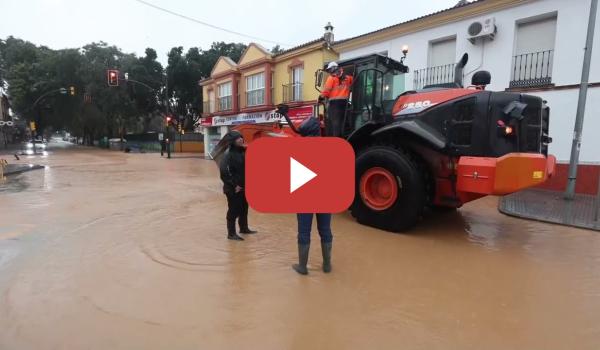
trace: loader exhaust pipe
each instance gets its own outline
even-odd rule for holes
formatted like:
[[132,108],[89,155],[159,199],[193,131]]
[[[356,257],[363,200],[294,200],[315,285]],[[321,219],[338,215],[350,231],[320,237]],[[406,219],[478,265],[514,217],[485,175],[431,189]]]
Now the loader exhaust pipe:
[[462,57],[459,61],[455,66],[455,72],[454,83],[458,84],[461,87],[463,87],[463,74],[464,68],[466,65],[468,61],[468,54],[464,53]]

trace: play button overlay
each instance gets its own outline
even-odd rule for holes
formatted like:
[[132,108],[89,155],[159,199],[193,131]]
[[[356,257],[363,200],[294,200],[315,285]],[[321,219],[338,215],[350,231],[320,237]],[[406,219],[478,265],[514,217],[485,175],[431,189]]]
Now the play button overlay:
[[292,193],[305,184],[317,176],[317,174],[312,171],[294,159],[294,158],[290,157],[290,193]]
[[269,213],[336,213],[346,210],[351,204],[354,198],[355,185],[354,178],[354,151],[350,144],[342,138],[320,137],[264,137],[250,143],[246,152],[246,163],[245,194],[250,206],[257,211]]

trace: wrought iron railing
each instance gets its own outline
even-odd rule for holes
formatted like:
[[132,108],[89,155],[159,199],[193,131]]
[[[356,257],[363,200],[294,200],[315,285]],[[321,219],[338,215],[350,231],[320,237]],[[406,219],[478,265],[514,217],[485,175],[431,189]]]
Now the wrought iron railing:
[[455,70],[455,64],[447,64],[445,65],[435,66],[417,70],[414,71],[414,89],[421,89],[425,87],[425,86],[450,83],[454,82]]
[[546,50],[543,51],[518,55],[514,56],[512,64],[513,66],[510,84],[510,88],[519,87],[537,87],[551,84],[552,78],[553,54],[554,50]]
[[284,84],[283,87],[283,102],[291,102],[302,101],[303,99],[303,84],[301,83],[295,83],[293,84]]
[[232,101],[232,96],[227,96],[225,97],[220,97],[218,100],[218,111],[227,111],[232,109],[233,108]]
[[204,101],[202,105],[203,106],[202,113],[204,114],[208,114],[214,112],[214,109],[212,112],[210,108],[211,106],[211,105],[210,101]]

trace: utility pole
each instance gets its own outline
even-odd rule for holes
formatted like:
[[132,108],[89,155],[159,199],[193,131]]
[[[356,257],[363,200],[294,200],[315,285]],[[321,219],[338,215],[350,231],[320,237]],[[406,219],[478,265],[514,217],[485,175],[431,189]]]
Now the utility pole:
[[[168,75],[168,68],[169,67],[165,68],[165,75],[166,83],[165,81],[166,93],[166,98],[165,100],[166,104],[166,108],[167,118],[170,118],[169,97]],[[171,149],[170,144],[171,140],[170,135],[170,123],[168,123],[166,129],[166,140],[167,154],[167,158],[170,159],[171,157]]]
[[179,135],[180,149],[180,153],[182,153],[183,152],[182,147],[182,137],[183,125],[182,118],[179,118],[179,131],[178,129]]
[[565,193],[564,198],[571,201],[575,195],[575,191],[577,175],[577,170],[579,159],[585,110],[588,86],[594,35],[598,0],[591,0],[590,11],[587,33],[586,44],[584,51],[584,56],[578,102],[571,152],[570,158],[567,187]]

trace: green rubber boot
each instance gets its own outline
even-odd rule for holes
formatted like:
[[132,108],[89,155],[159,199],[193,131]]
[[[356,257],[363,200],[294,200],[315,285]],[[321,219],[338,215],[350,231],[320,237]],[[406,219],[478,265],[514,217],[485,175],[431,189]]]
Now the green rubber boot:
[[307,275],[308,274],[307,265],[309,253],[310,244],[298,244],[299,263],[297,264],[292,265],[293,269],[298,273],[303,275]]
[[331,259],[332,243],[330,242],[328,243],[321,243],[322,252],[323,260],[323,267],[322,265],[323,272],[327,273],[331,272],[332,267],[331,264]]

